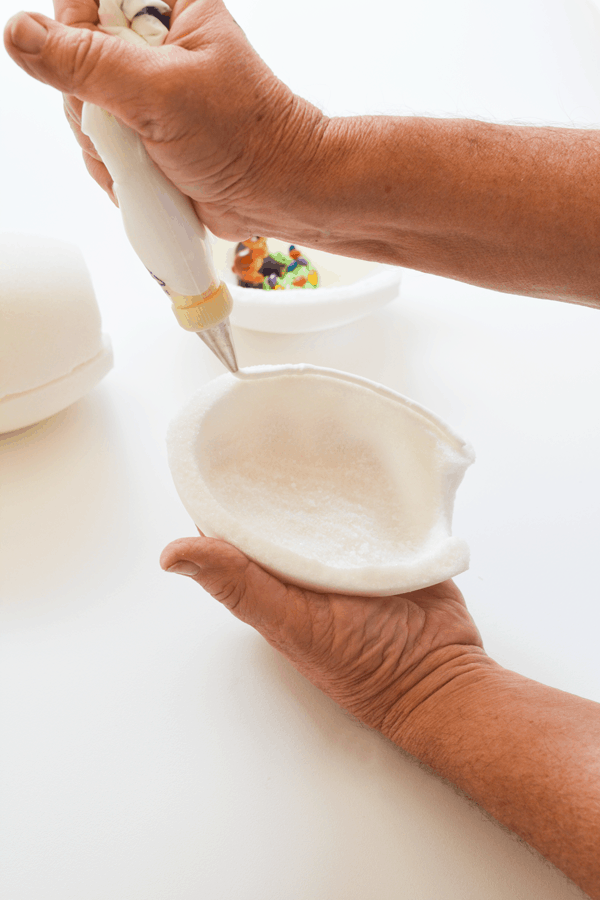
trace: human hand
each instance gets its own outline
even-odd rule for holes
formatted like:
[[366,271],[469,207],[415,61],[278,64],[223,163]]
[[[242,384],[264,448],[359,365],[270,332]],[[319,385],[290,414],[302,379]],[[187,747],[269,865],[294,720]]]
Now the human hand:
[[241,620],[252,626],[304,676],[354,716],[402,745],[403,729],[409,726],[410,716],[420,703],[457,676],[489,663],[477,629],[466,608],[461,594],[452,581],[406,594],[384,597],[364,597],[318,593],[281,582],[224,540],[202,537],[178,539],[166,547],[161,556],[162,569],[176,571],[172,566],[184,566],[179,572],[190,576]]
[[[54,0],[58,22],[38,13],[14,17],[5,29],[5,45],[10,57],[32,76],[64,92],[67,117],[79,141],[90,173],[113,199],[111,178],[79,126],[83,100],[102,106],[139,133],[149,155],[179,190],[191,197],[199,217],[215,235],[231,240],[242,240],[253,234],[268,234],[296,241],[304,238],[292,219],[297,185],[306,184],[307,166],[327,120],[320,111],[292,93],[257,55],[221,0],[181,0],[173,5],[170,34],[162,47],[144,47],[119,40],[98,30],[98,0]],[[36,31],[44,44],[35,50]]]

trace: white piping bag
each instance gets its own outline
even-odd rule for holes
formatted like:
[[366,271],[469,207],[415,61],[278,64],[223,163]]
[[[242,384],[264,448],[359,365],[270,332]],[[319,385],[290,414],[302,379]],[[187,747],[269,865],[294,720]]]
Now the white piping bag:
[[[190,199],[181,193],[162,173],[147,154],[139,135],[105,110],[86,102],[82,114],[82,131],[90,138],[111,176],[127,236],[133,248],[152,276],[169,296],[176,319],[184,329],[196,333],[230,371],[236,373],[238,368],[229,322],[233,303],[227,286],[216,274],[205,229],[196,214]],[[105,31],[126,40],[157,45],[164,41],[170,9],[162,0],[152,0],[152,5],[145,5],[143,0],[100,0],[100,27]]]

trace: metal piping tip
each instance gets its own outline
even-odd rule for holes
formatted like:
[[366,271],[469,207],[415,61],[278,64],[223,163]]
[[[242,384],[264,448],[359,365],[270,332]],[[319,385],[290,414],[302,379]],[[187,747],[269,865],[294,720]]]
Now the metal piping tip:
[[231,333],[229,318],[208,329],[201,331],[195,332],[198,336],[211,350],[230,372],[236,373],[239,369]]

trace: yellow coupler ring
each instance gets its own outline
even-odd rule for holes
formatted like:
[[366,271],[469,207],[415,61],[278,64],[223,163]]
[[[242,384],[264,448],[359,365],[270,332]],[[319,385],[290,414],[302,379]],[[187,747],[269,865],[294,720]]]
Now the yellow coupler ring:
[[215,326],[228,318],[233,308],[233,302],[227,285],[223,281],[219,285],[212,283],[206,291],[199,295],[184,296],[169,289],[168,294],[172,303],[172,308],[176,318],[181,327],[188,331],[199,332]]

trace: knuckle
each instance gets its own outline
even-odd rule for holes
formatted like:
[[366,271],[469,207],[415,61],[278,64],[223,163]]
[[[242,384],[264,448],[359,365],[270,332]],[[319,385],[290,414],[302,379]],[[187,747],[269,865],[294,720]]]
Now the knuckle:
[[91,31],[85,30],[81,30],[81,40],[76,45],[74,57],[72,61],[73,77],[73,88],[75,93],[83,86],[98,63],[101,53],[101,47],[94,40],[94,35]]
[[129,115],[135,119],[136,128],[143,137],[152,143],[171,143],[176,130],[178,117],[172,94],[168,94],[160,83],[155,85],[149,82],[144,94],[133,97],[129,105]]
[[189,137],[190,127],[190,110],[195,107],[189,103],[190,82],[194,80],[188,62],[173,53],[167,57],[157,53],[148,58],[146,76],[143,91],[136,90],[128,99],[128,110],[130,115],[135,118],[137,129],[143,137],[154,143],[172,143]]
[[233,581],[221,586],[217,593],[217,599],[231,611],[234,612],[239,605],[242,598],[242,593],[238,588],[237,584]]
[[68,78],[68,93],[64,95],[66,102],[72,107],[73,100],[77,101],[77,95],[84,86],[100,61],[102,54],[102,42],[96,39],[96,34],[89,29],[77,29],[77,40],[72,40],[71,33],[59,33],[56,39],[56,44],[53,48],[54,63],[57,70],[63,72]]
[[[82,8],[81,0],[55,0],[55,15],[58,22],[74,27],[89,27],[97,22],[97,11],[88,18],[84,18],[85,8]],[[90,11],[94,10],[92,5]]]

